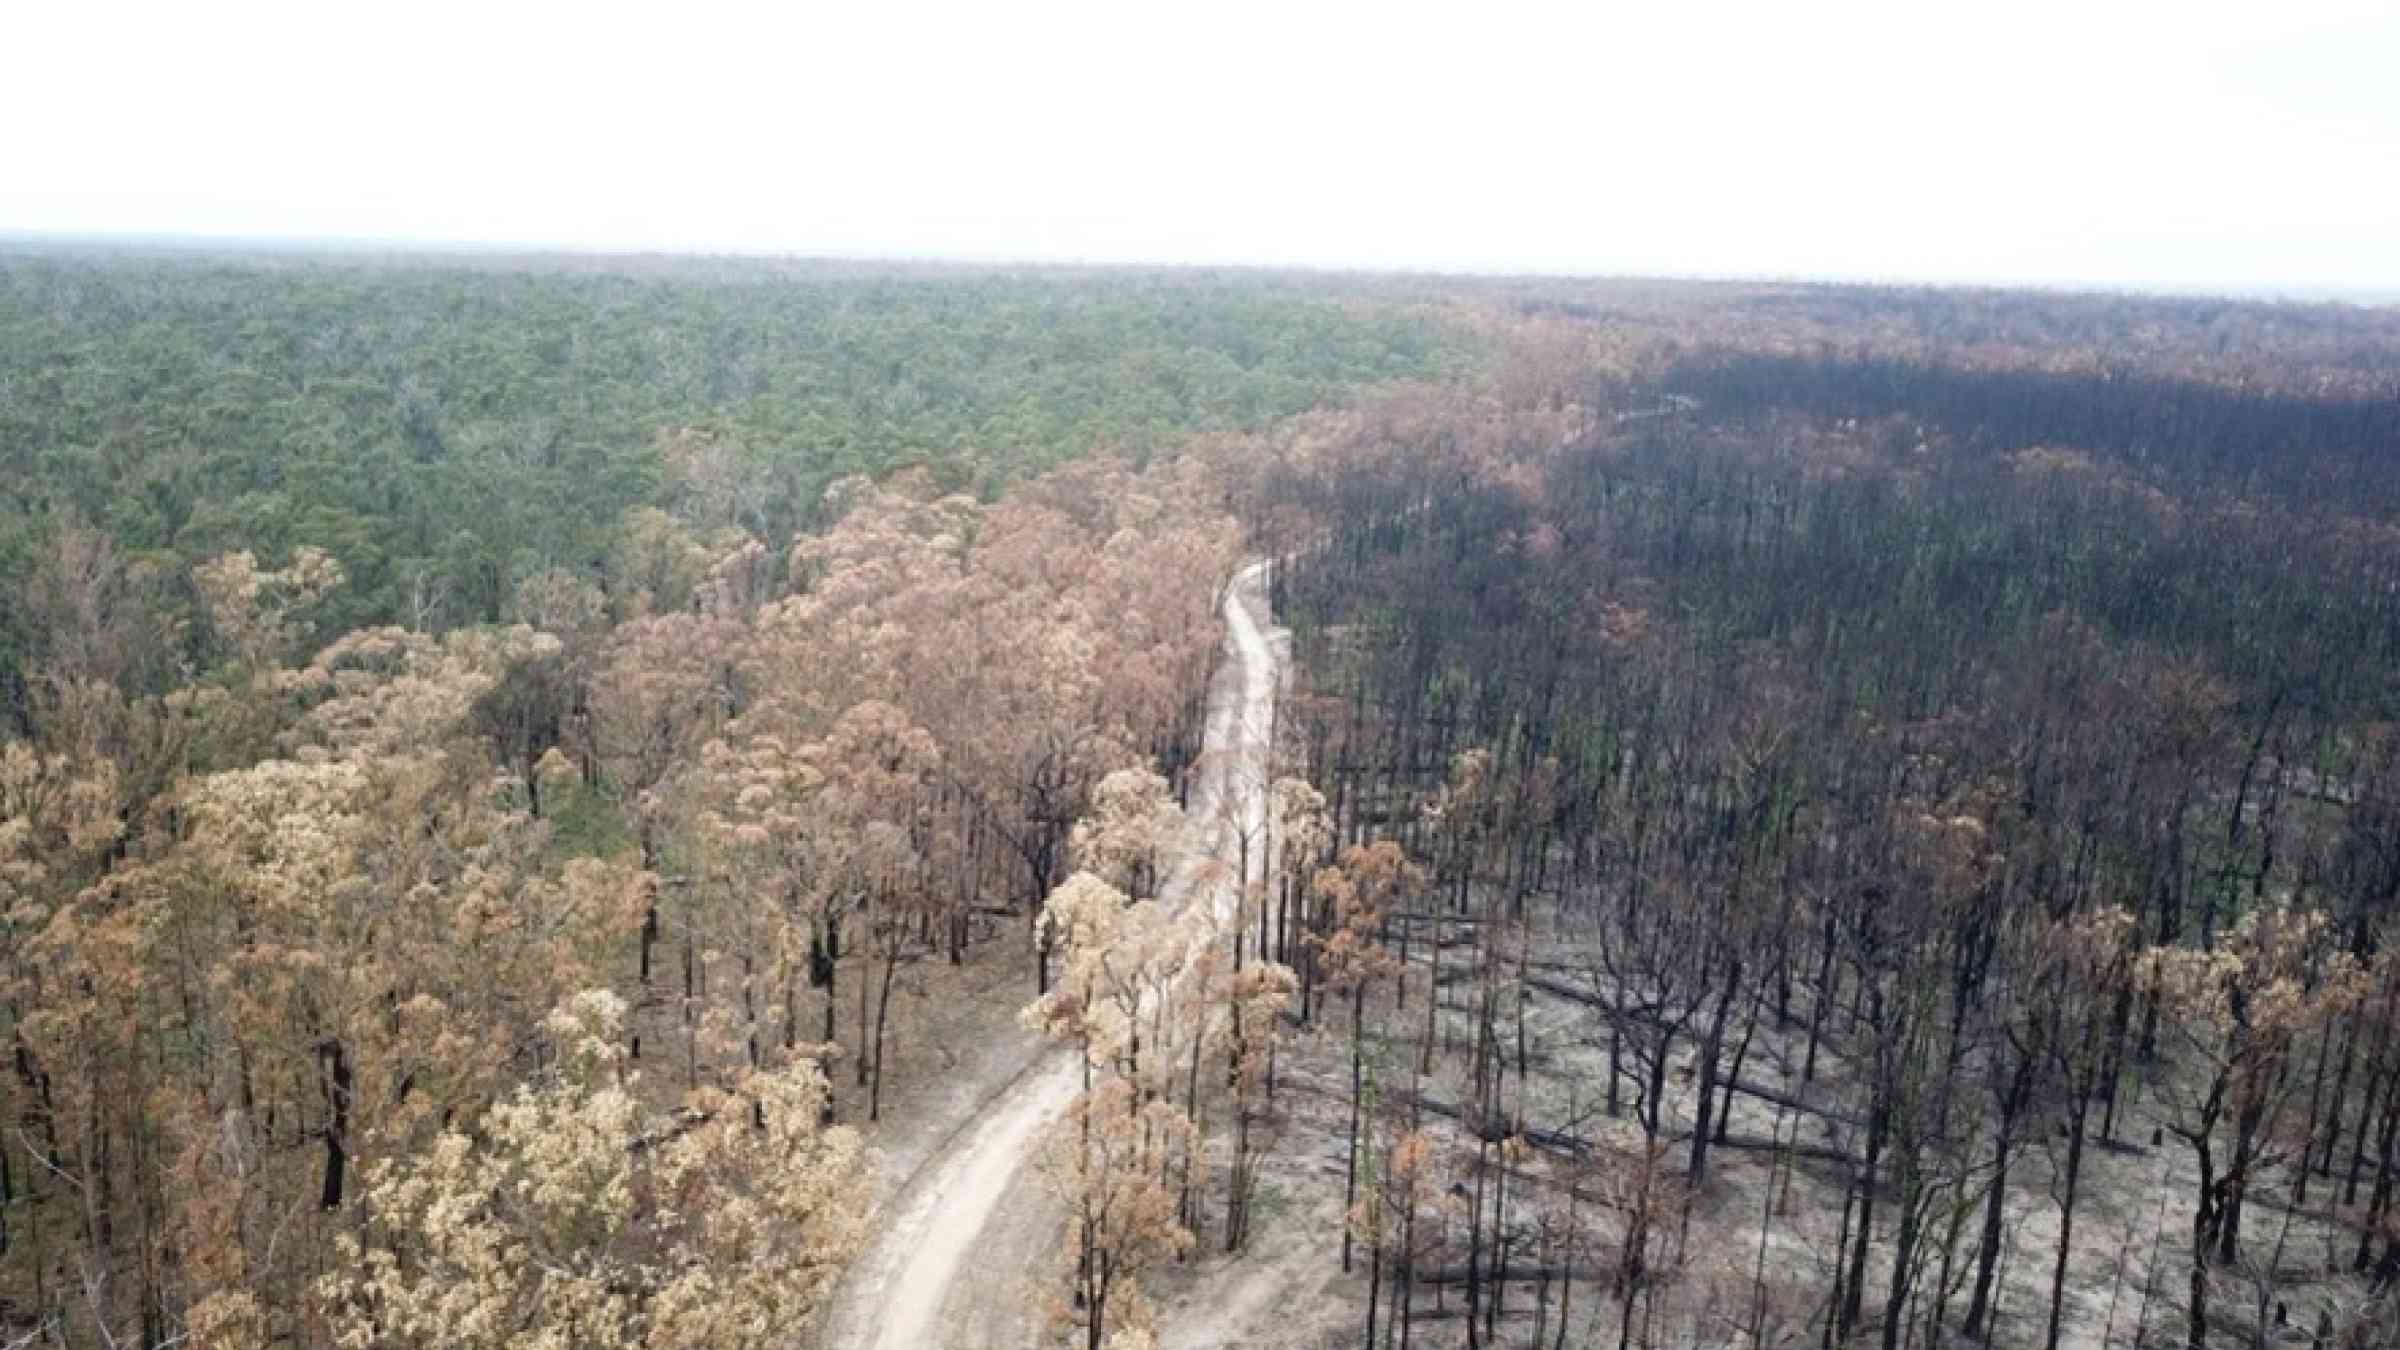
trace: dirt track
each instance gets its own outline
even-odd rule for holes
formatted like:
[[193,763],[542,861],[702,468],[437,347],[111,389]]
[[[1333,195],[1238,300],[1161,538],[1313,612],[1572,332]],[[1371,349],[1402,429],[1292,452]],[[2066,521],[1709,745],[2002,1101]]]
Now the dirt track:
[[[1050,1259],[1056,1237],[1047,1202],[1026,1169],[1031,1145],[1081,1089],[1081,1069],[1071,1052],[1044,1052],[965,1120],[899,1188],[878,1216],[879,1231],[838,1294],[821,1343],[830,1350],[964,1350],[1039,1345],[1042,1333],[1028,1281]],[[1263,822],[1266,757],[1277,678],[1277,654],[1259,624],[1266,611],[1266,563],[1254,563],[1238,573],[1225,594],[1226,658],[1211,687],[1204,753],[1190,797],[1187,828],[1162,897],[1171,905],[1189,904],[1197,886],[1220,919],[1230,916],[1236,889],[1217,881],[1213,862],[1232,856],[1235,827],[1222,808],[1238,783],[1253,787],[1237,798],[1248,831]]]

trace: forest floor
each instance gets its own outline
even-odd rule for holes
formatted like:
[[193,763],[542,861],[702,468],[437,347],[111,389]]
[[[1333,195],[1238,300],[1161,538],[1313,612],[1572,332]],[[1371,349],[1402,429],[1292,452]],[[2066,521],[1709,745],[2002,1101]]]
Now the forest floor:
[[[1056,1263],[1060,1229],[1056,1204],[1028,1165],[1032,1145],[1082,1088],[1081,1068],[1071,1051],[1041,1044],[1013,1015],[1028,998],[1021,962],[985,960],[927,976],[960,987],[914,1001],[931,1021],[911,1027],[907,1042],[925,1047],[890,1085],[886,1121],[870,1133],[880,1158],[873,1239],[846,1277],[817,1338],[824,1350],[1016,1350],[1048,1343],[1046,1282]],[[1266,567],[1254,563],[1236,576],[1225,597],[1226,655],[1210,685],[1204,750],[1162,896],[1170,906],[1191,903],[1195,888],[1226,918],[1234,895],[1222,876],[1237,831],[1221,808],[1234,784],[1262,776],[1283,648],[1266,630]],[[1263,813],[1263,793],[1252,791],[1242,801],[1253,816]],[[939,1059],[938,1072],[924,1073],[927,1056]]]
[[[1691,1043],[1671,1051],[1648,1294],[1632,1304],[1628,1345],[1657,1346],[1816,1346],[1842,1223],[1865,1092],[1836,1052],[1822,1051],[1813,1080],[1804,1079],[1805,1004],[1785,1027],[1765,1008],[1741,1070],[1726,1142],[1709,1150],[1707,1178],[1683,1198],[1695,1114]],[[1337,1009],[1284,1047],[1248,1249],[1225,1256],[1220,1232],[1203,1232],[1195,1259],[1155,1280],[1165,1350],[1343,1350],[1363,1344],[1366,1251],[1349,1274],[1340,1265],[1349,1086],[1347,1030]],[[1507,1199],[1512,1263],[1575,1269],[1571,1294],[1556,1281],[1508,1285],[1494,1346],[1617,1345],[1628,1306],[1608,1294],[1644,1144],[1628,1092],[1615,1119],[1606,1114],[1607,1034],[1598,1010],[1551,993],[1527,1001],[1522,1087],[1511,1043],[1504,1098],[1528,1128],[1572,1134],[1593,1146],[1582,1159],[1537,1146],[1511,1174]],[[2191,1151],[2165,1125],[2173,1112],[2158,1086],[2133,1079],[2109,1139],[2095,1110],[2079,1190],[2060,1344],[2073,1350],[2181,1345],[2196,1167]],[[2356,1203],[2333,1204],[2339,1185],[2319,1177],[2305,1209],[2289,1207],[2283,1185],[2253,1195],[2239,1263],[2213,1271],[2212,1326],[2245,1343],[2288,1302],[2289,1330],[2269,1326],[2262,1344],[2305,1344],[2320,1309],[2362,1296],[2347,1263],[2357,1244]],[[2067,1141],[2046,1118],[2029,1126],[2011,1168],[1989,1344],[2028,1347],[2044,1343]],[[1431,1074],[1414,1074],[1426,1033],[1421,974],[1404,1010],[1390,1003],[1388,985],[1368,1006],[1368,1070],[1388,1113],[1400,1114],[1410,1086],[1432,1103],[1460,1103],[1472,1034],[1466,961],[1447,952]],[[1899,1343],[1916,1348],[1954,1342],[1972,1283],[1983,1214],[1980,1184],[1927,1201],[1927,1244]],[[1898,1196],[1879,1186],[1860,1343],[1876,1343],[1890,1286],[1890,1231]],[[1412,1346],[1438,1349],[1464,1344],[1462,1291],[1434,1285],[1417,1291]],[[1444,1144],[1458,1187],[1472,1186],[1473,1135],[1431,1109],[1419,1121]],[[1535,920],[1534,960],[1572,959],[1575,935]],[[1573,1251],[1556,1238],[1572,1213],[1583,1236]],[[1939,1251],[1953,1222],[1959,1236],[1950,1262]],[[1979,1153],[1989,1142],[1968,1126],[1962,1142]],[[1464,1265],[1463,1241],[1435,1264]]]

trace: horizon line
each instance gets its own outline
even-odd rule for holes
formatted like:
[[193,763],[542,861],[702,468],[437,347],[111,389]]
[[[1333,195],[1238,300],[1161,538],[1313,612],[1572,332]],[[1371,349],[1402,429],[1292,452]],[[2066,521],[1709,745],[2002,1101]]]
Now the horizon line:
[[1634,271],[1517,265],[1339,263],[1256,260],[1237,261],[1146,258],[1098,258],[1002,253],[918,253],[730,247],[712,248],[395,236],[241,234],[147,230],[49,230],[0,227],[0,247],[27,246],[133,252],[291,256],[335,259],[371,255],[437,258],[541,258],[607,260],[664,260],[901,267],[1108,271],[1239,272],[1503,282],[1512,281],[1640,282],[1707,285],[1761,285],[2025,292],[2381,307],[2400,307],[2400,288],[2321,282],[2227,282],[2014,278],[2009,279],[1755,271]]

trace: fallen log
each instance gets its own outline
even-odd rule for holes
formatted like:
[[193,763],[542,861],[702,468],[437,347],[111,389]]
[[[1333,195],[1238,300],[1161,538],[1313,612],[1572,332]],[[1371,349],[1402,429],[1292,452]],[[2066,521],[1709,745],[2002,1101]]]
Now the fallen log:
[[[1480,1282],[1532,1282],[1564,1279],[1574,1272],[1566,1265],[1523,1265],[1509,1264],[1496,1269],[1477,1269],[1472,1277]],[[1470,1281],[1469,1267],[1461,1265],[1416,1272],[1412,1283],[1419,1286],[1434,1285],[1463,1285]],[[1586,1266],[1584,1274],[1589,1276],[1590,1268]]]
[[[1859,1160],[1845,1150],[1791,1140],[1781,1140],[1732,1132],[1721,1139],[1712,1140],[1711,1147],[1741,1151],[1771,1152],[1854,1168]],[[1694,1133],[1688,1129],[1662,1131],[1662,1137],[1688,1143]]]
[[1513,1136],[1521,1137],[1534,1146],[1579,1157],[1588,1156],[1593,1149],[1590,1142],[1574,1135],[1533,1127],[1522,1126],[1512,1130],[1505,1121],[1488,1121],[1479,1125],[1470,1121],[1462,1108],[1421,1094],[1402,1094],[1401,1100],[1459,1123],[1487,1142],[1498,1142]]

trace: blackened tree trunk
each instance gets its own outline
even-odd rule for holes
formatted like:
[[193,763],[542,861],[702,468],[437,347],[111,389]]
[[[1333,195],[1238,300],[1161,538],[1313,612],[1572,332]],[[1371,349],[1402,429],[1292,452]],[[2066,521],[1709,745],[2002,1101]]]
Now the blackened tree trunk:
[[2035,1055],[2020,1049],[2015,1067],[2000,1095],[1993,1170],[1987,1197],[1973,1290],[1961,1330],[1971,1339],[1984,1339],[2002,1243],[2009,1171],[2014,1149],[2016,1124],[2032,1088]]
[[1693,1184],[1698,1185],[1705,1177],[1707,1147],[1712,1137],[1712,1115],[1716,1102],[1722,1047],[1733,1003],[1738,991],[1743,965],[1739,958],[1730,961],[1726,978],[1696,1057],[1698,1075],[1696,1128],[1693,1135],[1689,1170]]
[[346,1148],[352,1095],[352,1068],[344,1046],[338,1039],[328,1041],[320,1048],[324,1088],[329,1114],[324,1136],[325,1155],[323,1165],[320,1204],[326,1210],[338,1209],[343,1202],[347,1160]]

